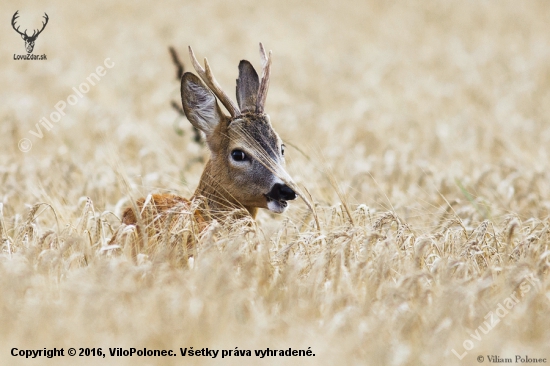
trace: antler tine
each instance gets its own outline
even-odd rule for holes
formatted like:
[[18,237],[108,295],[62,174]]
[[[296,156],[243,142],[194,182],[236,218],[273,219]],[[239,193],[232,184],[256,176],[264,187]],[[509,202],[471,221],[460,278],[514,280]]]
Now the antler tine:
[[262,43],[260,41],[259,45],[260,55],[262,63],[262,67],[266,67],[265,66],[268,60],[268,58],[266,54],[265,49]]
[[206,58],[204,59],[205,67],[204,69],[198,62],[190,45],[189,48],[189,52],[192,63],[195,69],[201,78],[217,97],[226,108],[232,117],[235,117],[241,115],[240,109],[238,107],[222,89],[216,80],[211,70]]
[[18,12],[19,11],[16,11],[13,16],[12,19],[12,25],[15,29],[15,24],[18,17],[19,17]]
[[263,113],[264,111],[267,94],[269,86],[270,77],[271,59],[272,54],[271,50],[267,56],[262,43],[260,43],[260,55],[262,62],[262,77],[258,93],[256,109],[256,113]]

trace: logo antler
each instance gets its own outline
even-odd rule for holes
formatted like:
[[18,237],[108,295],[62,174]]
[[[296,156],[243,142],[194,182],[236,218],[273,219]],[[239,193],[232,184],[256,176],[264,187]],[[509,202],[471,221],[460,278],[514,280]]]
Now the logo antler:
[[31,38],[33,37],[35,38],[43,31],[47,24],[49,20],[47,13],[43,13],[46,14],[42,17],[45,19],[45,22],[42,23],[43,25],[41,30],[37,31],[36,36],[33,31],[33,36],[31,36]]
[[12,25],[13,29],[17,32],[22,36],[29,37],[26,35],[26,31],[23,33],[19,31],[19,25],[16,29],[16,19],[19,17],[18,12],[19,11],[16,11],[12,18]]

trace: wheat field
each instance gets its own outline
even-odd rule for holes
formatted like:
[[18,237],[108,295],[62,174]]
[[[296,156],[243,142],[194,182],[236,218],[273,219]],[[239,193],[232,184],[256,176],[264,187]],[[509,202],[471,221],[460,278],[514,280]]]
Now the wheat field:
[[[258,1],[66,2],[51,0],[22,3],[10,0],[1,4],[2,24],[0,83],[0,365],[177,365],[181,364],[366,365],[477,365],[507,358],[523,363],[550,363],[550,155],[550,4],[545,1]],[[238,61],[247,58],[259,69],[259,41],[273,51],[272,75],[266,110],[287,147],[287,169],[298,185],[311,194],[314,212],[301,200],[293,201],[283,216],[261,211],[254,226],[242,219],[227,226],[214,225],[198,238],[195,256],[175,259],[166,250],[144,251],[135,258],[122,248],[106,247],[124,209],[133,200],[151,193],[170,192],[191,197],[209,152],[194,140],[193,128],[169,103],[180,103],[179,86],[168,46],[178,49],[186,70],[192,71],[185,48],[190,44],[199,58],[207,57],[222,87],[233,97]],[[25,54],[24,42],[9,23],[17,9],[21,28],[38,28],[46,11],[50,21],[36,41],[34,54],[48,56],[46,61],[14,60],[14,55]],[[176,351],[175,357],[109,356],[109,347]],[[64,349],[65,357],[28,359],[11,354],[20,350]],[[311,350],[311,356],[255,356],[255,350]],[[220,350],[217,358],[180,356],[180,348]],[[101,348],[106,357],[66,356],[69,348]],[[59,121],[43,124],[65,102]],[[80,84],[88,82],[89,92],[77,94]],[[86,81],[101,66],[103,77]],[[235,350],[251,350],[251,356],[234,355]]]

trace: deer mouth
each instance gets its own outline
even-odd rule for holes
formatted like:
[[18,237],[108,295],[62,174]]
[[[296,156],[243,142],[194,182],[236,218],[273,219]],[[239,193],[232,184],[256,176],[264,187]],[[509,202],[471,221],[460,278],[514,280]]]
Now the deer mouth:
[[284,184],[276,183],[268,193],[264,195],[266,199],[267,203],[267,208],[271,211],[277,213],[281,213],[285,211],[288,206],[288,200],[293,200],[296,198],[296,194],[291,188]]
[[287,200],[280,198],[277,199],[277,198],[272,197],[267,194],[263,195],[265,196],[268,204],[271,202],[275,202],[282,206],[286,208],[288,204]]
[[288,206],[288,202],[285,200],[280,198],[276,199],[272,197],[267,194],[263,195],[265,196],[267,203],[267,208],[271,211],[277,213],[282,213],[286,210]]

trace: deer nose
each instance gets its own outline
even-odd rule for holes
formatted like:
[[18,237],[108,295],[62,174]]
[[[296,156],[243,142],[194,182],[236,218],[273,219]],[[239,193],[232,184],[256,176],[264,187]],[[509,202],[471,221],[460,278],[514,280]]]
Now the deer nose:
[[268,196],[276,200],[294,200],[296,197],[296,193],[289,187],[285,184],[276,183],[272,188]]

